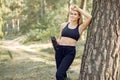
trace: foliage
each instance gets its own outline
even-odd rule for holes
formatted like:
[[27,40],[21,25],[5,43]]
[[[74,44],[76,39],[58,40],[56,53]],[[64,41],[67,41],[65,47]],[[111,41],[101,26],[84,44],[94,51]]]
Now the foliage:
[[94,0],[87,0],[86,7],[86,9],[90,14],[92,10],[92,1]]
[[[18,18],[19,20],[20,18],[20,32],[18,33],[26,34],[28,37],[28,41],[45,41],[49,41],[50,36],[58,36],[59,34],[59,28],[61,23],[67,20],[68,10],[68,2],[67,0],[63,1],[59,0],[2,0],[2,7],[0,7],[0,15],[2,11],[2,20],[0,23],[0,26],[2,26],[4,28],[5,28],[8,23],[8,27],[11,27],[12,25],[12,19]],[[91,9],[91,0],[88,0],[87,7],[87,9],[90,13]],[[81,3],[79,2],[81,1],[77,0],[76,1],[78,5]],[[1,25],[1,22],[5,22],[2,24],[4,25]],[[0,32],[2,29],[0,28]],[[1,18],[1,14],[0,16]],[[25,42],[27,42],[26,40]],[[5,9],[7,10],[4,10]]]

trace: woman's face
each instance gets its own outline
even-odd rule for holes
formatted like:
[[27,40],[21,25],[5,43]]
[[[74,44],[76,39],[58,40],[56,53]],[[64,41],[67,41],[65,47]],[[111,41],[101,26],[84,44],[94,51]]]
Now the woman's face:
[[71,10],[69,14],[69,17],[70,21],[78,21],[78,20],[80,17],[79,13],[77,11]]

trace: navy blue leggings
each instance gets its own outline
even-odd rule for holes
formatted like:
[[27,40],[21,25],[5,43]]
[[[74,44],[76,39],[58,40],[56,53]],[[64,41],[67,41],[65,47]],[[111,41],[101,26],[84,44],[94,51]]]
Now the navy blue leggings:
[[56,73],[56,80],[63,80],[67,77],[67,73],[66,72],[72,63],[75,57],[76,52],[75,47],[76,46],[63,46],[59,45],[56,51],[55,57],[56,61],[57,72]]

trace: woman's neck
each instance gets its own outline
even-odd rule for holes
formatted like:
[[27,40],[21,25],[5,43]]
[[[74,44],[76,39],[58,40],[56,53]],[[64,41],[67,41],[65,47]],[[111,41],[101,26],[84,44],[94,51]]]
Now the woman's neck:
[[79,24],[76,22],[71,21],[69,25],[69,27],[74,28]]

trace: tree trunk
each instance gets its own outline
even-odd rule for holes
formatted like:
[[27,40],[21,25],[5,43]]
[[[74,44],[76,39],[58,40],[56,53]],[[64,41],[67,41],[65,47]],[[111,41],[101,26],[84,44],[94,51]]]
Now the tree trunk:
[[76,0],[72,0],[72,3],[75,4],[78,2]]
[[80,80],[120,80],[120,45],[120,0],[93,0],[93,6],[92,15],[93,17],[90,25],[88,28],[88,34],[84,50],[84,54],[83,54],[81,66],[80,73]]
[[86,5],[86,1],[88,0],[81,0],[81,3],[80,8],[84,10],[85,10]]
[[41,14],[40,15],[42,19],[44,19],[45,9],[45,0],[41,0],[41,12],[40,10]]
[[[70,4],[71,6],[70,1],[72,0],[68,0],[67,2],[68,6],[68,11],[70,10]],[[69,17],[69,12],[67,15],[67,17],[66,21],[68,21]]]

